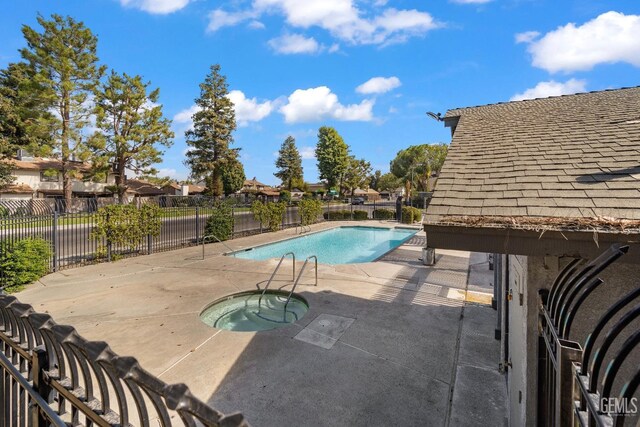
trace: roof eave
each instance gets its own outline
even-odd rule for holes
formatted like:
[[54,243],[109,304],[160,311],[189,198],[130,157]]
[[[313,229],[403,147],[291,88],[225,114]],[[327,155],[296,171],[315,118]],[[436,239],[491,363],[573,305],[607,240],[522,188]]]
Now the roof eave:
[[425,223],[424,227],[427,237],[427,245],[432,248],[470,251],[475,252],[494,253],[533,256],[565,256],[589,259],[596,257],[606,248],[614,243],[622,243],[630,245],[629,253],[623,257],[622,262],[640,264],[640,233],[625,233],[582,231],[547,231],[543,232],[532,230],[501,228],[475,227],[466,227],[458,225],[442,225]]

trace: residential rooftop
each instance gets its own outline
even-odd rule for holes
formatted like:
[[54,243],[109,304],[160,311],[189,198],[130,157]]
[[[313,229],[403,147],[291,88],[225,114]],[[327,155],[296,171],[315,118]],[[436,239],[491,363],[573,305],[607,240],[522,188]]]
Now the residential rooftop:
[[449,110],[444,117],[445,124],[452,128],[452,140],[449,153],[442,170],[426,218],[428,224],[464,224],[471,226],[554,228],[572,227],[576,229],[611,228],[620,231],[640,228],[640,87],[629,88],[487,105]]

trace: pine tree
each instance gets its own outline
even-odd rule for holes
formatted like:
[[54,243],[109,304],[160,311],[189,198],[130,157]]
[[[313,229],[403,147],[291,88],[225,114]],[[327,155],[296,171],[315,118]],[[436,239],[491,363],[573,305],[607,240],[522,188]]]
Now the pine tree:
[[217,64],[212,66],[204,82],[200,84],[200,96],[195,101],[198,110],[192,117],[194,127],[186,132],[186,142],[191,148],[187,153],[186,165],[190,167],[194,178],[204,178],[210,195],[217,196],[222,195],[224,191],[222,177],[225,166],[230,164],[238,157],[238,149],[231,149],[230,145],[234,143],[232,133],[236,128],[234,105],[228,97],[228,87],[225,78],[220,72],[221,67]]
[[346,171],[349,160],[348,147],[342,138],[334,128],[328,127],[320,127],[318,134],[318,142],[315,150],[320,178],[326,180],[329,189],[336,186],[341,187],[343,176]]
[[76,159],[85,160],[88,154],[85,144],[84,129],[88,125],[93,108],[88,101],[104,71],[104,67],[98,67],[97,46],[97,38],[84,24],[71,18],[54,14],[49,22],[39,15],[37,19],[43,30],[42,34],[28,26],[23,26],[22,31],[28,46],[20,51],[22,56],[29,65],[33,80],[45,92],[43,110],[53,109],[59,117],[49,123],[52,130],[51,151],[60,158],[63,181],[63,193],[68,206],[72,196],[72,179],[77,173],[71,162]]
[[236,158],[232,158],[226,162],[222,170],[223,193],[227,196],[237,192],[242,188],[246,179],[243,164]]
[[303,176],[302,159],[298,150],[295,144],[295,140],[292,136],[288,136],[281,146],[278,157],[275,164],[279,171],[273,174],[282,181],[282,185],[286,187],[289,192],[294,188],[294,182],[299,182]]
[[174,135],[170,128],[171,121],[163,117],[162,105],[157,104],[159,96],[159,88],[146,93],[150,83],[143,83],[142,77],[112,72],[108,79],[96,92],[95,100],[96,112],[96,126],[101,130],[92,137],[90,144],[97,158],[96,165],[103,168],[102,171],[115,170],[116,185],[120,203],[123,203],[127,187],[125,174],[127,170],[142,174],[152,174],[157,172],[151,167],[162,160],[162,153],[158,146],[171,147]]

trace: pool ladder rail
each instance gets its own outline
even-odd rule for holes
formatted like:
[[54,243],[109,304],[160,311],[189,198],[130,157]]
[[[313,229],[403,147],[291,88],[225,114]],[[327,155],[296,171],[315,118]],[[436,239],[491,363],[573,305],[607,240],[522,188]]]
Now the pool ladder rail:
[[[312,231],[311,226],[309,225],[296,224],[295,229],[295,234],[302,234],[307,233]],[[298,233],[298,228],[300,228],[300,233]]]
[[[296,278],[295,271],[295,255],[293,252],[289,252],[282,255],[278,264],[274,270],[270,278],[264,288],[258,301],[258,313],[261,306],[261,302],[263,297],[273,280],[282,263],[287,256],[291,254],[293,261],[293,286],[287,297],[283,310],[284,319],[286,320],[287,307],[296,288],[310,260],[314,258],[315,281],[314,286],[318,286],[318,259],[316,255],[312,255],[306,258],[304,263],[299,273]],[[259,285],[255,285],[259,288]]]
[[204,260],[205,258],[205,244],[207,240],[215,239],[216,241],[220,243],[231,252],[234,258],[235,258],[235,251],[231,248],[214,234],[210,234],[205,236],[204,236],[201,241],[202,245],[202,258],[200,259]]

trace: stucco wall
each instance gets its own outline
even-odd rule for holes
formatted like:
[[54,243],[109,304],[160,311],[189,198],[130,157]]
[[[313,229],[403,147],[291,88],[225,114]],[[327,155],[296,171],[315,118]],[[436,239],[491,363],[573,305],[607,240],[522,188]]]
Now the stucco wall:
[[[510,365],[507,372],[510,415],[510,425],[515,426],[536,426],[537,398],[538,313],[538,290],[548,289],[561,269],[569,262],[569,258],[520,256],[510,255],[508,269],[509,278],[507,290],[511,292],[512,299],[505,303],[508,307],[509,329],[507,341]],[[604,313],[623,296],[640,286],[640,266],[623,262],[624,256],[599,275],[605,282],[588,297],[577,312],[569,338],[583,345],[587,336]],[[636,351],[636,356],[630,359],[623,365],[619,379],[614,385],[614,395],[617,395],[624,382],[630,379],[640,365],[640,351]],[[616,341],[607,354],[607,360],[614,355],[628,336],[632,333],[640,329],[640,319],[636,319]],[[618,315],[609,322],[605,332],[622,316]],[[628,418],[629,425],[636,425],[638,417]],[[637,300],[623,312],[640,302]],[[598,348],[602,338],[595,343]],[[600,376],[599,384],[602,380],[603,372]],[[636,397],[640,400],[640,391]]]

